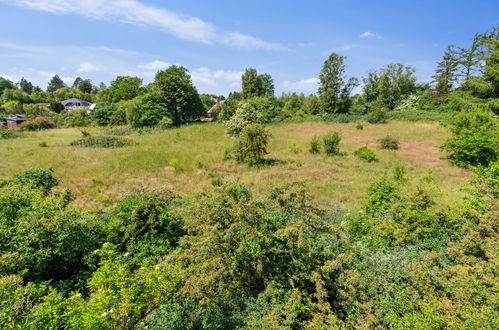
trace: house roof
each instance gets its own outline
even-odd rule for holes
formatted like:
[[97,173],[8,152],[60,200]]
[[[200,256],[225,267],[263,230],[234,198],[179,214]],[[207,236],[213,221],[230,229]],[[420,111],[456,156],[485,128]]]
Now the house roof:
[[69,98],[71,99],[64,100],[59,103],[63,104],[65,106],[66,104],[73,103],[86,103],[90,104],[90,102],[76,98]]
[[16,122],[19,121],[25,121],[26,119],[24,114],[16,114],[15,116],[9,117],[4,117],[5,120],[16,121]]

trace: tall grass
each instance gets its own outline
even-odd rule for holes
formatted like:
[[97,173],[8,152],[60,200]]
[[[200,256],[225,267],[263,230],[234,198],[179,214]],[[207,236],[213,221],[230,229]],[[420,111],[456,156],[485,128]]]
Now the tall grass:
[[[31,167],[53,168],[56,175],[62,179],[61,187],[73,189],[79,204],[87,207],[107,205],[134,188],[151,188],[167,187],[184,196],[191,196],[205,189],[212,189],[214,178],[220,181],[237,180],[251,187],[256,194],[266,193],[275,186],[297,181],[305,182],[311,192],[319,201],[328,204],[339,202],[347,206],[357,206],[364,196],[367,185],[380,175],[391,172],[395,166],[401,165],[406,168],[406,177],[413,178],[422,175],[432,167],[435,187],[444,203],[452,203],[460,194],[458,187],[466,181],[468,173],[451,165],[444,159],[438,147],[449,135],[448,130],[435,123],[411,123],[393,121],[383,125],[367,125],[360,131],[355,128],[355,124],[338,124],[313,122],[270,125],[269,158],[279,161],[270,166],[254,168],[223,160],[223,151],[232,145],[233,141],[225,136],[223,127],[216,123],[190,125],[179,128],[152,131],[147,134],[133,134],[127,137],[134,141],[135,145],[109,149],[80,148],[70,147],[68,143],[82,137],[78,129],[59,129],[28,133],[22,139],[0,140],[0,181]],[[295,150],[307,151],[314,136],[324,136],[333,130],[342,135],[341,150],[348,156],[340,157],[325,157]],[[378,139],[388,134],[396,136],[402,144],[398,153],[382,150],[377,152],[378,162],[368,163],[360,161],[352,153],[359,148],[366,145],[376,149]],[[89,128],[89,133],[93,136],[106,134],[105,129]],[[44,140],[51,148],[42,148],[38,146]]]

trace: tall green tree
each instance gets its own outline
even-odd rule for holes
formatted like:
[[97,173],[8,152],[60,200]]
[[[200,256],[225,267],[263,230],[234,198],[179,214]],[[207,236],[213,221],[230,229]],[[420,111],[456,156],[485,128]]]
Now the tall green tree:
[[366,104],[369,111],[380,110],[392,110],[396,108],[398,104],[408,96],[416,92],[417,88],[415,72],[415,69],[410,66],[406,66],[398,64],[390,64],[378,71],[373,71],[369,72],[368,77],[364,78],[364,95],[366,100]]
[[446,95],[452,90],[453,86],[457,79],[457,75],[458,59],[455,51],[452,46],[448,46],[444,53],[442,61],[438,62],[438,65],[434,76],[433,77],[434,81],[436,84],[436,89],[439,95]]
[[321,107],[323,112],[334,113],[345,113],[349,111],[350,105],[349,98],[352,91],[358,84],[358,80],[355,78],[346,79],[345,72],[345,57],[334,53],[332,53],[325,62],[319,75],[320,85],[319,90],[319,94],[321,102]]
[[499,97],[499,26],[496,26],[487,36],[484,40],[484,44],[486,48],[484,54],[482,58],[485,62],[485,79],[491,83],[493,91],[493,95],[491,96]]
[[15,86],[13,82],[0,76],[0,95],[2,94],[5,89],[15,89]]
[[78,88],[81,92],[90,94],[93,90],[93,86],[92,83],[90,79],[84,79],[86,80],[81,80],[81,81],[78,86]]
[[269,74],[262,74],[258,76],[260,77],[259,78],[262,82],[262,86],[264,94],[265,95],[271,97],[273,97],[275,93],[275,88],[273,79],[271,75]]
[[242,81],[242,97],[246,99],[248,98],[260,96],[264,95],[263,81],[259,76],[257,70],[253,68],[248,68],[241,77]]
[[19,83],[19,88],[24,92],[28,94],[31,94],[33,90],[33,86],[31,82],[27,81],[24,77],[22,77]]
[[160,89],[163,99],[163,101],[172,117],[175,126],[177,126],[185,122],[193,121],[203,114],[204,110],[200,97],[194,85],[192,84],[191,77],[188,70],[183,67],[174,65],[163,71],[159,71],[156,75],[154,85]]
[[458,67],[460,74],[464,80],[468,80],[473,74],[481,71],[482,67],[482,62],[480,58],[483,53],[483,45],[486,34],[481,33],[481,34],[476,33],[474,37],[471,46],[468,48],[461,48],[461,47],[456,50],[456,54],[458,57]]
[[61,78],[56,74],[50,81],[48,84],[47,88],[47,92],[53,92],[61,88],[66,87],[66,86]]
[[74,81],[72,85],[72,88],[77,89],[78,89],[80,85],[83,80],[81,77],[77,77]]
[[143,81],[141,78],[128,76],[119,76],[114,80],[112,81],[110,86],[108,92],[110,96],[114,102],[118,102],[124,100],[130,100],[134,98],[143,93],[143,89],[141,86]]

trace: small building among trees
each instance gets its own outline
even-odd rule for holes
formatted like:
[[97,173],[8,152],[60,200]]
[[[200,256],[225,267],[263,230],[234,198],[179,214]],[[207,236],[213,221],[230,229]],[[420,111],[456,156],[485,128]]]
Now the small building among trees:
[[71,99],[64,100],[60,102],[64,107],[67,110],[86,109],[90,109],[91,108],[93,104],[87,101],[75,98],[69,98]]
[[3,122],[0,122],[0,127],[4,126],[8,128],[14,128],[26,121],[25,115],[23,114],[16,114],[15,116],[9,117],[5,117],[3,118]]

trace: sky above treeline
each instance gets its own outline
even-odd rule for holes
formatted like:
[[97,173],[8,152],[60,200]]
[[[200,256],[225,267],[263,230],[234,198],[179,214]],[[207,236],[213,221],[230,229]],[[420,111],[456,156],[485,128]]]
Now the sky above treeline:
[[434,70],[448,44],[467,47],[475,33],[485,32],[499,23],[499,0],[415,0],[411,1],[333,0],[256,0],[250,1],[214,0],[0,0],[0,75],[15,82],[24,77],[43,88],[54,74],[58,74],[69,86],[79,76],[96,84],[103,81],[107,84],[118,75],[130,75],[142,77],[145,83],[152,81],[156,72],[173,64],[185,66],[190,70],[193,81],[201,93],[226,94],[234,90],[240,90],[240,76],[246,68],[253,67],[262,73],[269,73],[274,77],[277,95],[283,92],[314,93],[317,89],[317,76],[326,57],[332,52],[346,56],[347,75],[362,78],[369,71],[390,63],[400,63],[415,66],[419,81],[430,81]]

